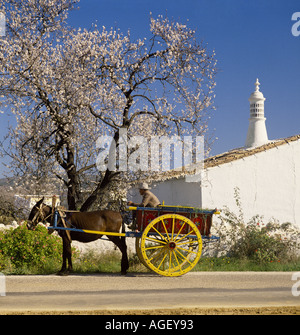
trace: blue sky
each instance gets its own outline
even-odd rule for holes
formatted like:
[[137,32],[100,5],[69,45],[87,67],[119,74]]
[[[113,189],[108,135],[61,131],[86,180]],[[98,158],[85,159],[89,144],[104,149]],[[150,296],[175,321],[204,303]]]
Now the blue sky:
[[[213,145],[212,154],[218,154],[244,145],[248,128],[249,108],[248,98],[254,89],[254,82],[258,76],[261,84],[261,90],[266,98],[265,109],[266,122],[269,139],[276,139],[286,137],[300,133],[300,37],[292,36],[291,29],[294,23],[291,19],[293,12],[300,12],[300,0],[294,0],[114,0],[83,0],[79,3],[80,9],[70,13],[68,22],[71,26],[91,28],[92,23],[96,23],[100,26],[119,28],[124,34],[130,28],[132,38],[142,38],[148,35],[150,11],[155,18],[158,14],[166,15],[176,21],[187,22],[191,28],[195,29],[198,40],[207,43],[210,50],[215,50],[218,63],[219,72],[215,79],[217,83],[215,104],[216,108],[212,115],[209,125],[210,129],[218,139]],[[8,119],[7,115],[0,115],[0,124],[1,138],[6,131]]]
[[300,12],[300,0],[118,0],[81,0],[80,9],[70,14],[69,23],[74,26],[89,27],[95,22],[99,26],[116,27],[125,32],[130,29],[132,37],[137,38],[147,36],[149,29],[149,12],[155,17],[160,14],[166,15],[170,18],[188,23],[197,33],[197,38],[207,43],[210,50],[215,49],[219,72],[216,78],[217,83],[215,104],[217,109],[212,115],[209,126],[211,130],[218,139],[213,145],[212,154],[217,154],[244,145],[248,128],[249,108],[248,98],[254,90],[254,82],[258,76],[261,84],[261,90],[266,98],[265,107],[266,122],[269,139],[277,139],[300,133],[300,37],[292,36],[291,29],[294,23],[291,19],[293,12]]

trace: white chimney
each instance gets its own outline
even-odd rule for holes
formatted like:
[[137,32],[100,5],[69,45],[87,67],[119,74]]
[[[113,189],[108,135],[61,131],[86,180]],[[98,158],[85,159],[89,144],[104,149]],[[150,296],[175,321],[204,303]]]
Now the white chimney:
[[246,142],[245,147],[249,148],[254,147],[260,146],[269,142],[268,139],[266,127],[265,122],[266,118],[264,116],[264,101],[266,100],[263,95],[259,90],[260,83],[257,78],[255,85],[256,86],[255,90],[251,95],[249,99],[250,105],[250,115],[249,124]]

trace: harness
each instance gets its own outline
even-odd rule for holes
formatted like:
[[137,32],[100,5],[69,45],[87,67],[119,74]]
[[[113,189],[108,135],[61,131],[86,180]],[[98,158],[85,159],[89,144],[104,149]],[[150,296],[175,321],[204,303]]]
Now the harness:
[[37,218],[39,214],[41,216],[41,220],[42,222],[46,221],[50,216],[51,218],[52,213],[48,214],[50,215],[44,216],[44,212],[42,211],[43,203],[41,203],[39,207],[36,207],[38,210],[35,215],[31,221],[34,222],[35,222],[35,221]]
[[[41,221],[44,222],[50,217],[51,217],[54,215],[55,207],[52,207],[52,210],[49,215],[45,216],[43,211],[42,209],[44,205],[45,204],[41,203],[40,206],[36,206],[37,210],[38,209],[36,213],[31,221],[34,222],[37,220],[38,216],[42,217],[41,218]],[[62,213],[61,208],[59,208],[59,206],[57,210],[61,219],[62,225],[63,223],[64,228],[68,228],[68,227],[64,219],[64,217]],[[70,231],[66,230],[66,233],[68,241],[71,243],[72,241],[70,233]],[[70,226],[72,226],[72,224],[68,222]]]
[[[62,223],[64,227],[65,228],[69,228],[72,227],[72,224],[69,222],[66,223],[65,218],[64,220],[64,216],[62,212],[62,209],[58,207],[57,210],[58,213],[60,217]],[[69,230],[65,230],[67,237],[68,240],[71,244],[72,240],[71,237],[70,232]],[[69,227],[68,226],[69,223]]]

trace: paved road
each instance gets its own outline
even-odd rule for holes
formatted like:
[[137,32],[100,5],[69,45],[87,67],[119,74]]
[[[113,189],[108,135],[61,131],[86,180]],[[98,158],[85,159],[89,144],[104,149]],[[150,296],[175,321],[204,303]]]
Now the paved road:
[[72,275],[67,277],[51,276],[6,276],[6,296],[0,298],[0,314],[23,313],[91,313],[96,312],[100,314],[139,310],[151,312],[155,310],[180,311],[197,311],[220,308],[226,309],[241,308],[274,308],[279,306],[284,309],[293,306],[293,312],[300,313],[300,296],[296,297],[292,295],[292,287],[296,282],[292,280],[292,272],[191,272],[182,277],[172,278],[159,276],[155,274],[131,274],[125,277],[111,274],[87,275]]

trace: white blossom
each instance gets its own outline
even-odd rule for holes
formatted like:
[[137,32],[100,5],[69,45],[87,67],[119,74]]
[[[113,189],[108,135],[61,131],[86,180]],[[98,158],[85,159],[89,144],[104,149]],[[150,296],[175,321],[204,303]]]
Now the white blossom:
[[[148,137],[152,135],[204,135],[207,131],[207,119],[213,106],[216,65],[214,51],[210,54],[205,46],[197,42],[196,33],[185,25],[160,16],[157,19],[150,17],[150,30],[152,37],[148,40],[142,37],[133,42],[129,33],[123,34],[117,29],[93,26],[92,30],[67,28],[66,23],[68,12],[78,1],[74,0],[0,0],[0,8],[5,9],[7,24],[6,37],[0,40],[0,94],[17,118],[17,128],[9,130],[8,139],[10,145],[7,152],[12,157],[12,168],[15,173],[42,178],[55,176],[63,182],[68,191],[69,207],[76,207],[92,194],[97,196],[119,177],[124,181],[141,177],[136,175],[107,173],[105,178],[96,171],[96,142],[98,137],[105,134],[118,137],[119,128],[126,127],[129,136],[140,135]],[[83,195],[83,189],[89,189],[89,194]]]

